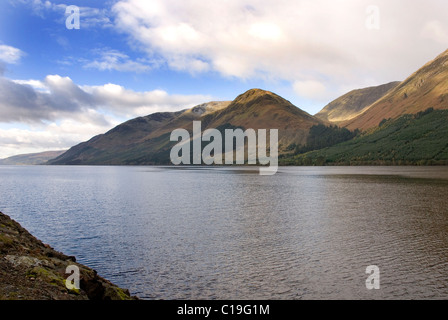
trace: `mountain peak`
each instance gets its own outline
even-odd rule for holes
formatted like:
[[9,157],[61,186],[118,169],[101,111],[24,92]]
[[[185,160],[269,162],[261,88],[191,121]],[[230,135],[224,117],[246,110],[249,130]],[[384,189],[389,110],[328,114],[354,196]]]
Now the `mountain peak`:
[[275,96],[277,96],[275,94],[269,91],[261,89],[255,88],[247,91],[242,94],[241,94],[234,100],[243,99],[255,99],[259,97],[268,95]]
[[280,152],[284,152],[287,147],[293,144],[302,145],[306,143],[310,128],[315,125],[322,124],[320,120],[301,110],[285,99],[271,92],[259,89],[252,89],[240,95],[233,102],[211,102],[199,105],[183,111],[153,115],[144,118],[131,120],[102,135],[97,136],[90,140],[74,147],[61,156],[53,160],[50,164],[87,164],[91,165],[102,164],[114,165],[121,164],[131,165],[140,164],[170,164],[170,150],[173,145],[170,136],[173,130],[181,128],[191,131],[193,121],[200,121],[203,129],[216,129],[221,130],[235,128],[258,130],[277,129],[280,148]]
[[250,106],[255,103],[260,106],[268,104],[269,102],[284,103],[288,101],[272,92],[260,89],[251,89],[240,95],[233,101],[233,104],[243,105]]
[[241,96],[255,96],[266,95],[266,94],[270,95],[274,95],[275,94],[269,91],[257,88],[253,88],[240,95]]

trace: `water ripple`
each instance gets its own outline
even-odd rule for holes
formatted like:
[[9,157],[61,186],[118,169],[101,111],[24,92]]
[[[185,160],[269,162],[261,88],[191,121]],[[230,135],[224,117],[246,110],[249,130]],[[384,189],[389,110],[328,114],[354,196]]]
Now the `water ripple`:
[[[4,170],[0,166],[0,210],[10,215],[43,241],[68,254],[77,256],[78,261],[94,268],[103,276],[130,290],[134,294],[147,299],[448,299],[448,210],[448,183],[440,177],[448,176],[445,168],[281,168],[280,173],[268,179],[242,169],[202,169],[174,170],[170,168],[108,167],[29,167]],[[373,292],[366,289],[366,266],[377,265],[381,272],[381,289]]]

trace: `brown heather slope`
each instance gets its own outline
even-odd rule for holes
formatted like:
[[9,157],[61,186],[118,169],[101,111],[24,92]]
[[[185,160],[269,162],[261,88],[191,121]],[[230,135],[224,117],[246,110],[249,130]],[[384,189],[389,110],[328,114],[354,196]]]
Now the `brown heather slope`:
[[241,95],[231,102],[212,102],[200,105],[190,109],[172,113],[158,113],[128,121],[116,127],[105,134],[97,136],[88,141],[73,147],[62,155],[50,161],[49,164],[64,165],[139,165],[170,164],[170,151],[175,142],[170,142],[171,132],[179,128],[187,129],[191,134],[193,121],[202,121],[202,130],[210,128],[240,127],[246,129],[279,129],[279,147],[281,151],[293,143],[304,144],[313,125],[327,123],[312,116],[296,107],[288,101],[271,92],[258,89],[252,89]]
[[407,79],[369,107],[364,113],[351,120],[343,122],[342,125],[351,130],[357,129],[366,130],[378,126],[383,119],[394,119],[406,114],[415,114],[429,108],[440,109],[448,109],[448,50],[447,50],[421,68]]
[[336,124],[352,119],[366,111],[372,104],[381,98],[394,88],[400,84],[400,82],[393,82],[386,84],[362,89],[354,90],[338,98],[330,103],[314,116],[324,121],[329,121]]
[[94,137],[88,141],[79,144],[71,148],[66,152],[58,157],[49,161],[48,164],[65,165],[82,165],[86,164],[93,165],[149,164],[161,163],[156,161],[147,159],[150,153],[156,154],[168,144],[170,132],[178,128],[191,127],[193,121],[200,120],[202,116],[228,106],[231,102],[209,102],[190,109],[176,112],[155,113],[144,117],[135,118],[117,126],[108,132]]
[[[130,296],[129,292],[118,287],[98,275],[96,271],[76,262],[75,257],[68,256],[56,251],[33,236],[16,222],[9,217],[0,212],[0,300],[132,300],[137,299]],[[66,289],[65,280],[70,274],[64,274],[68,265],[76,265],[80,270],[80,290]]]
[[305,144],[311,127],[315,125],[327,123],[314,117],[293,105],[292,103],[277,95],[271,92],[259,89],[252,89],[239,96],[226,108],[214,113],[205,116],[202,120],[204,128],[217,128],[224,125],[229,124],[247,129],[279,129],[279,144],[286,148],[290,143]]

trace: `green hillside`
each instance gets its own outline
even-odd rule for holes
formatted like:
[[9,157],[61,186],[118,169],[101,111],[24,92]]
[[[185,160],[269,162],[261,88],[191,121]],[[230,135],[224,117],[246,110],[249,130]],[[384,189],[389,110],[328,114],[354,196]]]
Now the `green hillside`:
[[280,160],[280,164],[287,165],[440,165],[448,165],[448,110],[435,110],[431,109],[412,115],[405,115],[397,119],[382,120],[380,126],[352,140],[327,148],[306,153],[283,156]]

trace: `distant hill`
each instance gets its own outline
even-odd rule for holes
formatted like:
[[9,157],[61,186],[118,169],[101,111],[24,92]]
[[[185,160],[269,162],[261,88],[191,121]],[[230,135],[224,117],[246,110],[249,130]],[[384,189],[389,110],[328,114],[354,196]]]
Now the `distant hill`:
[[411,115],[405,115],[397,119],[384,120],[379,127],[355,139],[327,148],[282,159],[279,163],[299,165],[412,165],[448,165],[448,110],[437,110],[430,109]]
[[333,123],[338,124],[348,120],[351,120],[365,111],[375,102],[381,98],[392,89],[398,86],[401,82],[392,82],[390,83],[378,86],[355,90],[348,93],[331,102],[315,116],[320,119],[325,121],[329,121]]
[[55,158],[67,151],[65,150],[61,151],[50,151],[39,153],[26,154],[13,156],[5,159],[0,159],[0,165],[38,165],[45,164],[47,161]]
[[200,105],[191,109],[170,113],[158,113],[128,121],[118,126],[106,133],[95,137],[88,141],[73,147],[65,153],[48,163],[53,164],[84,165],[137,165],[170,164],[170,151],[175,142],[170,142],[170,136],[172,131],[179,128],[184,128],[192,132],[192,125],[195,120],[202,122],[202,130],[211,128],[274,129],[279,129],[279,137],[280,151],[292,143],[305,143],[310,129],[314,125],[323,124],[324,122],[308,114],[281,97],[271,92],[258,89],[252,89],[241,95],[231,102],[212,102]]
[[448,50],[431,61],[424,66],[373,104],[363,113],[356,117],[341,124],[351,130],[357,129],[366,130],[377,127],[382,120],[391,118],[395,119],[405,114],[415,114],[429,108],[440,109],[448,109]]

